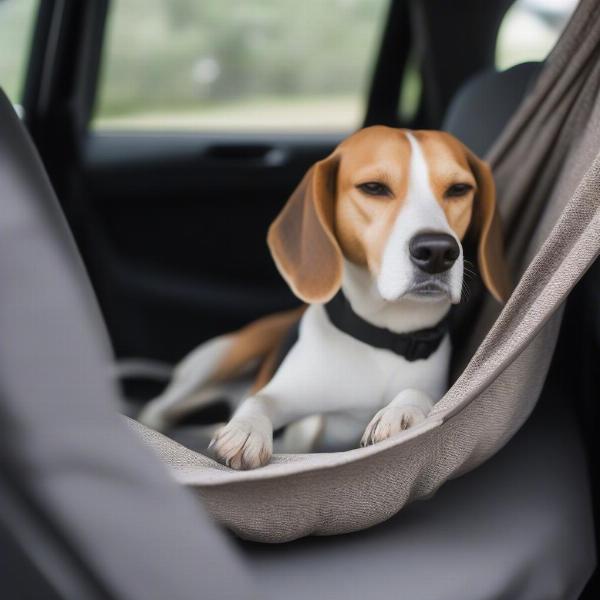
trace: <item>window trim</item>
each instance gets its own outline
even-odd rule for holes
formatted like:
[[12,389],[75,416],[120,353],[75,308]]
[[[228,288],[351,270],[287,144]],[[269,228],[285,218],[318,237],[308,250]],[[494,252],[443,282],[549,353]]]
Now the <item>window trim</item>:
[[34,138],[48,127],[54,127],[53,120],[57,120],[81,137],[85,133],[94,95],[102,43],[102,34],[109,0],[43,0],[34,36],[35,40],[30,67],[28,73],[24,100]]
[[398,111],[398,104],[405,71],[407,67],[412,45],[412,31],[409,4],[408,0],[391,0],[388,11],[378,54],[374,66],[371,83],[368,89],[367,105],[363,122],[363,127],[378,124],[393,126],[409,126],[409,123],[401,123]]

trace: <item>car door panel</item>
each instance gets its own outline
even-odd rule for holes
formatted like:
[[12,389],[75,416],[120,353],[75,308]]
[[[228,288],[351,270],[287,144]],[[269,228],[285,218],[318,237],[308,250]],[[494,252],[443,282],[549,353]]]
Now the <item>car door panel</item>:
[[119,355],[147,355],[165,360],[174,360],[204,339],[231,329],[260,315],[298,304],[277,272],[266,246],[267,228],[310,165],[328,154],[339,141],[340,136],[278,135],[217,135],[126,133],[91,133],[86,143],[82,169],[83,189],[95,223],[95,248],[103,247],[102,269],[109,269],[110,273],[99,274],[106,286],[99,285],[99,295],[116,322],[110,325]]

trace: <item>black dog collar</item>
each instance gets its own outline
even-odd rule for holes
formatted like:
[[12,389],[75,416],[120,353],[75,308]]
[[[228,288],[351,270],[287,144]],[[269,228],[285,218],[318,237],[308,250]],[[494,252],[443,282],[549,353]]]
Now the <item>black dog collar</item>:
[[386,328],[375,326],[356,314],[341,289],[324,307],[332,324],[341,331],[364,343],[377,348],[390,350],[410,361],[428,358],[439,346],[444,336],[448,331],[448,317],[446,316],[434,327],[422,329],[407,333],[397,334]]

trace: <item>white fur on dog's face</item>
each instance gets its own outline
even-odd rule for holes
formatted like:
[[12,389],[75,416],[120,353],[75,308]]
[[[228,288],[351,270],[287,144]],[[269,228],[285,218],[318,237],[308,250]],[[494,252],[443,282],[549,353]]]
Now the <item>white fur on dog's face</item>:
[[[407,295],[423,298],[418,292],[419,287],[432,283],[440,290],[438,294],[432,294],[433,298],[446,295],[452,303],[459,303],[461,296],[463,273],[463,252],[460,240],[450,226],[446,215],[440,206],[431,188],[429,169],[419,143],[412,134],[406,133],[411,146],[411,152],[406,199],[396,219],[383,251],[381,266],[376,278],[377,288],[382,298],[388,301],[395,301]],[[459,257],[448,271],[432,275],[423,272],[411,262],[409,252],[410,239],[421,233],[442,233],[450,235],[455,239],[460,250]]]

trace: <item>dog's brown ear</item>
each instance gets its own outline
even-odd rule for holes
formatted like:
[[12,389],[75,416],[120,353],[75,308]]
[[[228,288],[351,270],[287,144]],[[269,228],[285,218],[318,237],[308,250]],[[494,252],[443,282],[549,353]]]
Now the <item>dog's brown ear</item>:
[[478,265],[483,280],[489,292],[501,303],[507,300],[512,290],[512,285],[508,265],[505,258],[501,221],[496,204],[495,186],[490,167],[471,152],[467,150],[467,154],[469,165],[477,181],[477,192],[475,200],[473,217],[478,237]]
[[339,164],[339,153],[335,153],[312,166],[290,197],[282,210],[270,227],[268,234],[268,243],[271,253],[280,272],[296,296],[308,303],[320,303],[329,301],[340,289],[343,271],[343,257],[333,231],[334,205],[336,190],[337,173]]

